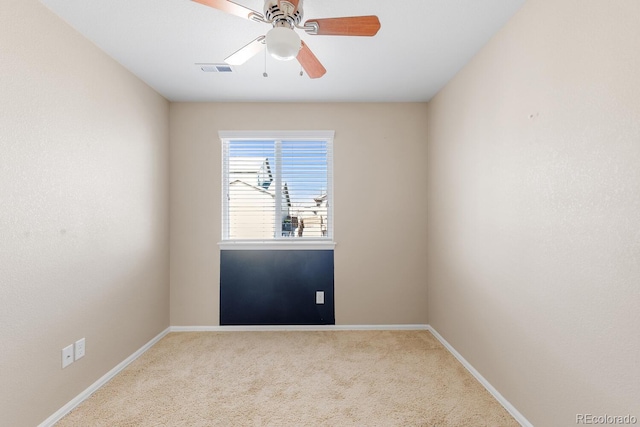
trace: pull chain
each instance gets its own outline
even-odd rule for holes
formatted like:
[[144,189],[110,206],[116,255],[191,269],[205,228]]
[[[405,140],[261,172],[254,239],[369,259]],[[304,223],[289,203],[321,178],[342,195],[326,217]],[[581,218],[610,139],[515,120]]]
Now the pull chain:
[[268,77],[267,68],[267,50],[265,45],[264,54],[264,68],[263,77],[267,78]]

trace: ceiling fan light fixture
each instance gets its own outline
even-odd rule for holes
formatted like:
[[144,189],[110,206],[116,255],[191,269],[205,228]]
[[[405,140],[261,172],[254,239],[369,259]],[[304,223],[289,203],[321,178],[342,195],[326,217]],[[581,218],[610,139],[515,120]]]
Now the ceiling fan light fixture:
[[296,58],[301,47],[301,40],[297,33],[292,29],[285,27],[273,27],[266,35],[266,43],[267,49],[271,56],[279,60],[286,61],[291,60]]

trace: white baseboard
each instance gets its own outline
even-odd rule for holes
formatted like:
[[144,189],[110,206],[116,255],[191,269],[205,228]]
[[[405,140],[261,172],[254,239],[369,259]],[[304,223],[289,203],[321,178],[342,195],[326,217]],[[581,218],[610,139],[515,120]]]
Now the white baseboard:
[[233,332],[256,331],[333,331],[378,330],[428,330],[429,326],[425,324],[399,324],[397,325],[260,325],[226,326],[174,326],[170,327],[170,332]]
[[494,388],[479,372],[438,333],[434,328],[429,325],[427,328],[443,345],[486,389],[523,427],[534,427],[517,409]]
[[130,356],[107,373],[69,402],[40,424],[38,427],[51,427],[71,411],[125,368],[144,353],[166,335],[170,332],[170,328],[167,328],[143,346]]

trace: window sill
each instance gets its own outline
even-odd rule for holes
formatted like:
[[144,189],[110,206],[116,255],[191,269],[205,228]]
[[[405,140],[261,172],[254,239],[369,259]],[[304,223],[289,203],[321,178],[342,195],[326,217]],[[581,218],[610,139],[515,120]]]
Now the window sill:
[[282,241],[278,240],[266,241],[250,241],[222,241],[217,244],[221,250],[332,250],[336,247],[336,242],[328,240],[312,240]]

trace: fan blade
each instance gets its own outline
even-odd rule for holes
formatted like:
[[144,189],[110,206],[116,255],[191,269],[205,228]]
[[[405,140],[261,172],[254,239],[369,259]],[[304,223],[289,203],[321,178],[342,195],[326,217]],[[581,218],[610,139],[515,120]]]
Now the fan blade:
[[265,46],[264,40],[265,36],[264,35],[257,38],[234,53],[228,57],[224,60],[227,64],[232,65],[239,65],[243,64],[248,60],[263,50]]
[[319,78],[323,76],[326,72],[326,70],[309,48],[303,40],[302,43],[302,47],[297,56],[298,61],[304,69],[308,76],[312,79]]
[[233,15],[234,15],[250,20],[252,19],[252,16],[263,17],[260,13],[245,7],[233,2],[226,0],[191,0],[203,5],[211,7]]
[[311,34],[324,35],[364,36],[373,36],[377,33],[381,26],[377,16],[359,16],[355,17],[328,18],[324,19],[314,19],[306,21],[304,27],[311,26],[316,27],[318,31],[306,31]]

